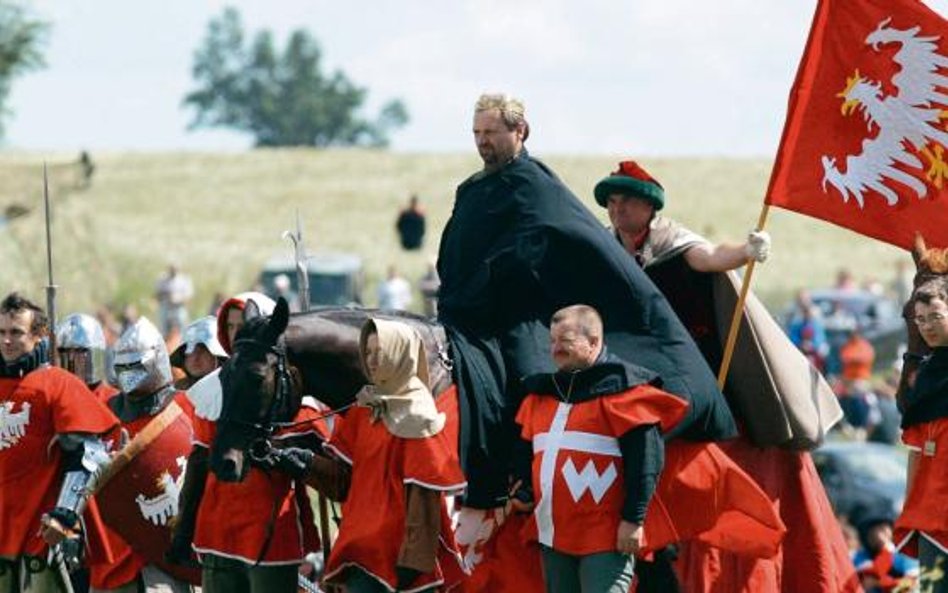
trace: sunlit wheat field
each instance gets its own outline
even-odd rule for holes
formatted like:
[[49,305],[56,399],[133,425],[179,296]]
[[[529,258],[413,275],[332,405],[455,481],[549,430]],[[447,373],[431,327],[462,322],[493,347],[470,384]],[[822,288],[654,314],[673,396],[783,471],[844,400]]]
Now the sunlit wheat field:
[[[4,291],[19,290],[41,302],[47,281],[42,166],[48,162],[52,209],[53,259],[59,314],[131,303],[147,316],[155,315],[154,282],[171,262],[193,277],[197,294],[191,304],[192,315],[205,313],[215,292],[230,294],[252,287],[262,263],[274,254],[289,254],[292,246],[280,237],[284,230],[293,228],[298,210],[309,251],[350,251],[364,258],[366,283],[363,301],[375,305],[377,283],[391,264],[413,282],[424,272],[428,259],[436,254],[441,230],[451,211],[455,186],[480,166],[473,149],[470,154],[409,154],[380,151],[288,149],[227,153],[93,153],[96,169],[90,187],[80,189],[74,154],[0,153],[0,209],[11,216],[0,228],[0,280]],[[797,288],[830,285],[839,267],[849,267],[859,280],[891,281],[896,260],[908,258],[903,251],[820,221],[774,208],[766,225],[774,240],[772,259],[756,270],[753,287],[773,311],[784,304]],[[758,221],[771,166],[769,160],[697,159],[642,159],[642,164],[666,187],[667,214],[715,241],[740,240]],[[592,199],[592,186],[624,156],[540,155],[595,215],[605,222],[606,214]],[[428,213],[428,230],[423,251],[401,251],[394,228],[395,216],[415,192]]]

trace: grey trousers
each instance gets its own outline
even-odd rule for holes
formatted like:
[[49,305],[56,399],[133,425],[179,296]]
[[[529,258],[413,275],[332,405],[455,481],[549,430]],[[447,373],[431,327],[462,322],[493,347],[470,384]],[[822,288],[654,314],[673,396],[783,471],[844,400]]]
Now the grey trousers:
[[919,534],[918,550],[919,554],[920,573],[919,580],[921,593],[948,593],[948,554],[935,545],[924,536]]
[[206,554],[201,557],[202,567],[202,585],[203,593],[297,593],[297,588],[299,564],[253,566],[240,561],[211,554]]
[[545,546],[541,546],[545,585],[547,593],[627,593],[633,580],[634,557],[616,552],[608,552],[579,556],[564,554]]
[[17,558],[0,557],[0,593],[65,593],[66,589],[63,585],[63,573],[58,568],[47,566],[44,558],[22,556]]

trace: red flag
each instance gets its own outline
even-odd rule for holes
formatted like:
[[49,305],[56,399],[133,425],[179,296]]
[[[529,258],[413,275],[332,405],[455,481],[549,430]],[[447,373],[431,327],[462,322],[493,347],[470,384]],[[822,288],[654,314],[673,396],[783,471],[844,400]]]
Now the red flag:
[[767,195],[766,203],[807,214],[905,248],[910,248],[917,231],[931,244],[948,248],[948,32],[948,22],[918,0],[820,0],[791,96],[789,113]]

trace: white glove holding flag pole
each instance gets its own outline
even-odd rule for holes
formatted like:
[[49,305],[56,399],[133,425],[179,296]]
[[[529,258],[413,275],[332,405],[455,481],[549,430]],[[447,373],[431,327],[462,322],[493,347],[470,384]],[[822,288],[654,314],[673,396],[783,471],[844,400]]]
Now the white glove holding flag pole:
[[763,264],[770,255],[771,243],[771,238],[768,232],[761,230],[760,231],[754,230],[749,233],[745,247],[745,253],[748,258]]

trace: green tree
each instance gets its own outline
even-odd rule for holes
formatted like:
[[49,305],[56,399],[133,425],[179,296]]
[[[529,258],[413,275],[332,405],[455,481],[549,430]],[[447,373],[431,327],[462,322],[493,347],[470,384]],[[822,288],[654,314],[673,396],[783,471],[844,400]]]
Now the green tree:
[[328,76],[322,72],[321,50],[316,40],[305,29],[293,31],[282,53],[276,48],[272,32],[259,31],[250,43],[246,40],[238,10],[228,7],[220,17],[211,21],[202,45],[195,53],[192,74],[199,86],[185,97],[184,104],[197,110],[190,127],[226,127],[253,134],[257,146],[387,146],[390,132],[405,125],[408,120],[407,110],[400,100],[391,101],[383,107],[375,121],[369,121],[359,116],[368,91],[356,85],[340,70]]
[[28,11],[18,4],[7,0],[0,0],[0,136],[3,132],[3,120],[9,113],[7,102],[14,78],[28,71],[44,66],[45,64],[41,50],[45,42],[49,27],[48,24],[33,17]]

